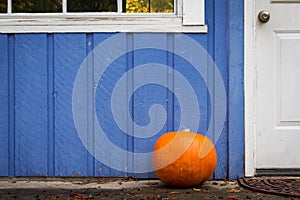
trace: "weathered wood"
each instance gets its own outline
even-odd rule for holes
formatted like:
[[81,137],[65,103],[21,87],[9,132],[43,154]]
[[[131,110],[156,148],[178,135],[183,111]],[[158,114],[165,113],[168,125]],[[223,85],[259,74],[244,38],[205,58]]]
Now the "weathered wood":
[[47,174],[47,67],[46,34],[20,34],[15,36],[15,116],[15,176],[41,176]]
[[[210,25],[214,27],[214,31],[209,33],[214,41],[211,45],[213,45],[213,53],[212,55],[216,65],[222,77],[224,86],[227,93],[228,83],[227,85],[228,79],[228,74],[227,51],[228,48],[227,43],[227,33],[226,29],[227,25],[227,9],[223,9],[227,6],[227,0],[222,0],[220,1],[215,1],[214,6],[214,22]],[[218,159],[218,164],[217,168],[215,172],[215,178],[220,179],[227,176],[228,166],[228,130],[227,117],[224,123],[224,127],[221,134],[219,138],[214,138],[216,144]],[[217,98],[219,91],[215,89],[213,97]],[[213,80],[215,80],[217,71],[212,72]],[[217,116],[220,111],[219,111],[216,106],[215,111],[215,116]],[[229,112],[228,107],[226,112]],[[216,98],[214,100],[216,103]],[[225,102],[227,107],[227,102]],[[220,133],[215,133],[216,135]],[[225,100],[228,101],[228,99]]]
[[[74,124],[72,112],[72,91],[75,78],[78,69],[86,56],[86,38],[85,34],[55,34],[54,37],[54,80],[55,90],[54,94],[55,100],[55,175],[60,176],[87,176],[87,152],[80,139],[79,138],[76,130]],[[86,112],[81,114],[86,115]],[[81,95],[87,95],[86,93]]]
[[236,0],[230,0],[228,3],[228,8],[229,18],[227,26],[229,31],[229,35],[228,48],[230,53],[228,59],[228,81],[229,105],[228,107],[229,111],[229,126],[228,133],[229,141],[228,146],[229,150],[228,154],[229,158],[228,164],[229,168],[228,177],[231,179],[244,176],[244,149],[245,145],[244,132],[244,55],[243,51],[244,45],[244,31],[243,33],[244,25],[244,2]]
[[8,148],[9,150],[8,143],[9,134],[8,136],[9,130],[9,110],[8,93],[9,83],[8,76],[9,78],[8,69],[8,36],[5,34],[0,34],[0,68],[0,148],[1,146],[0,155],[1,160],[0,165],[0,176],[8,176],[8,168],[9,170],[8,159],[9,153]]

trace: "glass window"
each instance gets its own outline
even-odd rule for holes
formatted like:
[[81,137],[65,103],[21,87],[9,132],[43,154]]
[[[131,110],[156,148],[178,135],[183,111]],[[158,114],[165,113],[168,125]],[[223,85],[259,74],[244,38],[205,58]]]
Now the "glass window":
[[0,0],[0,13],[7,13],[7,0]]
[[67,0],[67,12],[117,12],[117,0]]
[[12,0],[12,12],[15,13],[42,13],[49,12],[47,13],[56,12],[62,12],[62,0]]
[[174,11],[174,0],[126,0],[126,8],[125,12],[128,13],[173,13]]
[[12,33],[55,32],[97,32],[101,31],[106,32],[166,32],[207,33],[207,27],[205,24],[205,0],[0,0],[0,32],[5,33]]
[[[67,12],[118,12],[118,3],[121,4],[122,2],[122,8],[124,13],[174,13],[174,0],[66,0]],[[62,12],[62,0],[12,0],[12,13],[41,13]],[[7,0],[0,0],[0,13],[7,13]]]
[[174,0],[151,0],[150,8],[150,12],[155,13],[173,13],[174,11]]

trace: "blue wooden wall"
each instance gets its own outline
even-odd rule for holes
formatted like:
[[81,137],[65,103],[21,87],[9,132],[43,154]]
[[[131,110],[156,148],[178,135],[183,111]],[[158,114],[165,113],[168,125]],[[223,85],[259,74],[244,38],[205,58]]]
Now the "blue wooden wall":
[[[41,33],[39,34],[0,34],[0,176],[125,176],[132,175],[140,177],[154,177],[153,173],[142,173],[136,174],[119,171],[106,166],[93,157],[86,149],[81,141],[75,128],[72,110],[72,95],[75,78],[80,66],[89,53],[99,44],[106,39],[112,37],[115,33],[71,33],[67,34],[57,33],[52,34]],[[209,97],[207,87],[201,78],[197,77],[186,61],[164,52],[149,49],[147,50],[130,52],[116,60],[99,81],[98,85],[94,87],[93,68],[87,71],[87,89],[85,94],[92,105],[88,109],[93,110],[94,105],[97,117],[103,130],[109,133],[109,138],[113,143],[129,152],[149,152],[158,136],[165,132],[174,130],[179,127],[180,105],[170,90],[155,84],[145,86],[135,91],[130,101],[129,108],[131,115],[136,123],[142,126],[149,123],[148,111],[151,105],[160,103],[167,111],[167,122],[158,135],[145,139],[128,136],[121,131],[113,119],[110,106],[110,98],[114,85],[122,75],[136,66],[147,63],[158,63],[165,64],[174,68],[187,77],[197,93],[201,115],[198,132],[205,132],[210,122],[212,100]],[[227,97],[227,116],[221,136],[215,141],[218,154],[218,165],[213,178],[234,178],[243,176],[243,156],[244,152],[243,113],[243,2],[238,0],[207,0],[206,5],[206,19],[208,26],[208,34],[186,34],[201,45],[210,55],[214,60],[222,77]],[[138,34],[128,33],[124,42],[125,46],[119,46],[125,49],[133,48],[139,37],[163,38],[167,48],[172,48],[174,35],[169,33],[151,34]],[[95,145],[94,138],[94,123],[92,114],[87,123],[88,127],[90,145]],[[210,84],[214,84],[215,70],[207,67],[207,78]],[[166,86],[173,88],[175,80],[166,73]],[[131,157],[127,161],[127,165],[135,165]],[[143,79],[143,76],[133,76],[132,80]],[[128,93],[132,92],[132,87],[127,87]],[[92,93],[96,90],[94,100]]]

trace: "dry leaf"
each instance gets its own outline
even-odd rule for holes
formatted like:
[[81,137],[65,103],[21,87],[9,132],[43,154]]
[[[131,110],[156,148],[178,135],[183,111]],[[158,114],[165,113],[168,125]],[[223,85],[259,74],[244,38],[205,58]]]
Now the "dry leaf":
[[225,191],[229,193],[234,193],[241,192],[241,190],[233,188],[229,189]]
[[174,191],[169,193],[172,195],[173,194],[180,194],[180,192],[176,191]]
[[232,195],[228,195],[227,198],[233,200],[240,200],[240,198],[236,197],[238,196]]

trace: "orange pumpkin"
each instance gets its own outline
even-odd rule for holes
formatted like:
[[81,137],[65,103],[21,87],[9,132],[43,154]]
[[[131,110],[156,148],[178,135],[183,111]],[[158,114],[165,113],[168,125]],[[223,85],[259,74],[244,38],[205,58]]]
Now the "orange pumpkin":
[[165,184],[172,187],[191,187],[200,184],[211,177],[216,168],[217,160],[216,150],[212,142],[206,136],[188,131],[182,131],[178,132],[170,132],[163,135],[159,138],[155,144],[153,153],[152,162],[154,171],[157,177]]

